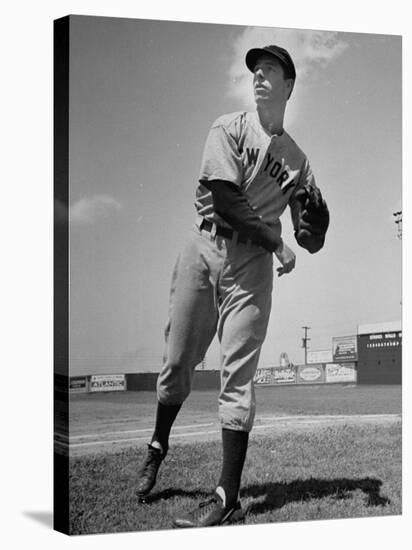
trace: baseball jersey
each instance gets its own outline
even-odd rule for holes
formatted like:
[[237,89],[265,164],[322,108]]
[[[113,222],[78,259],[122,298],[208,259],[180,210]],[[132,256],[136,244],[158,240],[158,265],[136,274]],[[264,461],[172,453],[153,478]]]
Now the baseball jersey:
[[212,125],[204,148],[195,205],[198,214],[221,225],[227,225],[218,214],[214,212],[211,192],[201,182],[220,180],[231,182],[239,187],[245,195],[253,211],[268,225],[281,227],[279,218],[291,200],[297,188],[306,185],[316,186],[315,181],[306,156],[286,131],[279,135],[271,135],[261,125],[257,112],[236,112],[219,117]]

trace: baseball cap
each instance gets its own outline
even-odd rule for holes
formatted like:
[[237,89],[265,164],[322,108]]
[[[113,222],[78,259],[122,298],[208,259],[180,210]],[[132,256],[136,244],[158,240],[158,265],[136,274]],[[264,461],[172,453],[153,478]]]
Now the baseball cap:
[[260,48],[253,48],[247,52],[245,61],[247,66],[252,73],[257,61],[260,56],[267,54],[274,56],[277,60],[281,62],[285,70],[285,74],[286,78],[296,79],[296,72],[294,64],[292,59],[290,55],[287,50],[279,46],[275,45],[270,45]]

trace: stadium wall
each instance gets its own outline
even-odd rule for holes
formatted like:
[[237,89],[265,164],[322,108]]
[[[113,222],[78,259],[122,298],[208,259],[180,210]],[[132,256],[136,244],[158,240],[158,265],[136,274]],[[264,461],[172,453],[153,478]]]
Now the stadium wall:
[[[158,373],[137,373],[133,374],[127,374],[127,389],[130,391],[155,391]],[[193,390],[214,390],[220,388],[220,371],[216,370],[200,370],[195,372],[193,379]]]
[[[356,362],[334,363],[299,365],[291,365],[287,367],[264,367],[257,369],[254,381],[256,387],[279,385],[294,385],[345,384],[357,382],[357,373]],[[156,391],[156,385],[158,373],[151,372],[147,373],[131,373],[123,375],[88,375],[71,377],[69,382],[70,394],[100,391],[119,391],[123,390],[134,391]],[[192,390],[220,390],[220,370],[199,370],[194,373]],[[115,376],[124,376],[125,382],[113,387],[111,378]],[[101,383],[96,389],[93,379],[101,377]]]

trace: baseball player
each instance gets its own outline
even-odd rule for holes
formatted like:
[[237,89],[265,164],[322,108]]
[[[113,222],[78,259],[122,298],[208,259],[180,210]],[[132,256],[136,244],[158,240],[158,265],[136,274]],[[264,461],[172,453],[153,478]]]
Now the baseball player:
[[236,112],[219,117],[212,126],[205,144],[195,202],[197,218],[184,249],[177,260],[172,279],[164,361],[157,383],[157,410],[154,432],[138,479],[137,492],[140,499],[145,498],[154,486],[159,467],[168,452],[168,441],[171,428],[183,402],[190,393],[193,371],[202,360],[213,338],[217,334],[221,349],[221,388],[219,396],[219,417],[222,429],[223,462],[219,480],[212,497],[193,510],[173,519],[176,527],[210,526],[242,521],[244,517],[239,498],[240,482],[255,413],[255,397],[253,381],[270,314],[273,279],[273,254],[281,264],[277,270],[279,277],[290,272],[295,268],[295,253],[282,239],[280,217],[289,204],[297,243],[313,254],[323,247],[329,222],[328,208],[316,184],[307,157],[283,128],[286,106],[294,87],[296,76],[295,66],[288,52],[279,46],[271,45],[247,51],[246,64],[252,73],[256,110],[252,112]]

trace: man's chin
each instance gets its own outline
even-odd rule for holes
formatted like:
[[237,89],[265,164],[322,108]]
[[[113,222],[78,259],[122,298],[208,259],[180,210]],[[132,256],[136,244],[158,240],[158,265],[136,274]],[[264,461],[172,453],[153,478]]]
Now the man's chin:
[[255,95],[255,101],[256,105],[266,105],[268,104],[270,100],[268,96],[264,95]]

